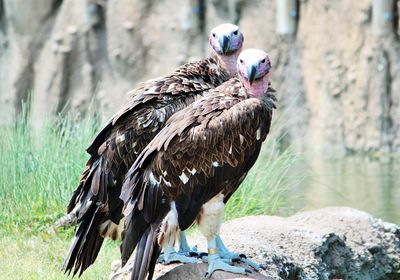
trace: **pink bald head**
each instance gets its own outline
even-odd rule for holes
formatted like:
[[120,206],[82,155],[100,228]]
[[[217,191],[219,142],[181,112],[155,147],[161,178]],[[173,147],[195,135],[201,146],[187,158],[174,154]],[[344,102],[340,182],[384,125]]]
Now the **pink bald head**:
[[226,23],[217,26],[211,30],[209,41],[211,46],[216,53],[220,55],[230,55],[237,52],[242,47],[244,39],[243,35],[240,30],[239,27],[233,24]]
[[239,56],[237,62],[237,69],[239,77],[242,82],[248,90],[250,95],[257,97],[261,96],[268,89],[269,79],[269,74],[271,69],[271,65],[269,57],[267,53],[261,50],[257,49],[247,49],[242,52]]
[[243,35],[240,30],[239,27],[233,24],[226,23],[217,26],[211,30],[209,42],[214,52],[219,59],[222,64],[227,70],[231,77],[236,74],[236,63],[238,55],[241,51],[244,39]]

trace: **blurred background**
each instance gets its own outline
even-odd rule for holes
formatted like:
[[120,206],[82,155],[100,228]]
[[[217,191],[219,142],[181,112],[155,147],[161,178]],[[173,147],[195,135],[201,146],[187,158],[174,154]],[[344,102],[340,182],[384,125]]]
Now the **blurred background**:
[[[269,52],[273,65],[272,84],[278,91],[279,111],[285,111],[279,130],[285,145],[293,145],[303,151],[307,150],[325,156],[332,157],[360,154],[375,158],[385,157],[392,161],[400,150],[400,60],[399,17],[400,1],[390,0],[333,1],[327,0],[230,0],[145,1],[139,0],[69,0],[0,0],[0,101],[1,123],[13,122],[21,111],[21,104],[31,96],[30,116],[36,126],[40,126],[47,115],[74,109],[84,113],[94,101],[96,110],[106,119],[130,98],[125,94],[139,82],[168,73],[186,61],[202,57],[209,53],[207,39],[210,28],[225,21],[238,24],[245,36],[245,47],[261,48]],[[314,154],[308,168],[320,174],[333,172],[331,161],[326,168],[324,159],[316,160]],[[331,175],[346,176],[341,180],[346,182],[347,164],[337,160],[338,174]],[[356,173],[361,177],[374,175],[382,177],[377,168]],[[392,166],[386,159],[384,168],[390,175]]]
[[184,1],[100,0],[65,1],[59,0],[0,0],[0,109],[3,123],[14,120],[21,108],[21,103],[30,93],[33,97],[32,114],[35,122],[41,122],[46,114],[73,107],[85,112],[93,98],[107,118],[129,99],[126,93],[139,82],[165,74],[190,59],[204,57],[209,51],[207,39],[210,28],[225,21],[239,24],[245,36],[245,47],[256,47],[269,51],[273,64],[273,85],[279,90],[280,108],[290,105],[292,113],[287,121],[288,141],[314,148],[328,149],[332,153],[346,154],[372,152],[387,153],[400,151],[400,80],[399,1],[391,0],[332,1],[326,0],[230,0],[188,0]]
[[[243,186],[228,205],[227,218],[256,214],[290,214],[296,211],[327,206],[351,206],[367,211],[390,222],[400,223],[400,0],[392,0],[174,0],[0,0],[0,219],[4,238],[0,238],[0,248],[11,248],[20,258],[10,261],[3,275],[28,279],[44,276],[48,279],[63,279],[58,270],[73,233],[72,229],[48,231],[63,214],[67,202],[78,181],[87,157],[85,149],[107,119],[130,98],[126,93],[142,81],[166,74],[185,62],[206,56],[209,52],[208,33],[216,25],[227,22],[239,25],[245,37],[245,48],[254,47],[266,50],[270,55],[273,67],[272,82],[279,100],[271,132],[256,166]],[[105,266],[93,270],[87,279],[102,278],[108,273],[111,260],[119,257],[117,245],[107,246],[101,258]],[[0,250],[0,259],[6,259],[8,250]],[[23,240],[12,238],[23,233]],[[20,266],[25,269],[16,273]]]
[[[399,201],[397,160],[400,149],[400,62],[399,19],[400,0],[389,0],[332,1],[328,0],[230,0],[145,1],[139,0],[0,0],[0,123],[5,124],[14,122],[22,110],[22,105],[31,96],[29,116],[35,126],[40,127],[47,116],[72,110],[85,114],[91,103],[105,120],[118,110],[129,98],[126,93],[139,82],[168,73],[186,61],[202,57],[209,53],[207,39],[210,28],[225,21],[238,24],[245,36],[245,47],[261,48],[269,52],[273,65],[272,84],[278,90],[280,125],[275,127],[275,134],[281,137],[280,146],[294,146],[299,151],[305,151],[304,164],[298,167],[310,171],[315,176],[324,175],[317,183],[312,180],[302,185],[299,191],[309,197],[308,202],[299,204],[321,206],[336,203],[332,190],[339,195],[348,184],[352,189],[351,193],[364,192],[356,201],[347,201],[348,197],[337,198],[339,202],[368,209],[371,205],[366,198],[374,198],[386,189],[374,211],[386,218],[399,221],[400,217],[387,213],[388,198]],[[355,155],[356,159],[350,163],[343,157]],[[365,182],[369,176],[376,176],[369,182]]]

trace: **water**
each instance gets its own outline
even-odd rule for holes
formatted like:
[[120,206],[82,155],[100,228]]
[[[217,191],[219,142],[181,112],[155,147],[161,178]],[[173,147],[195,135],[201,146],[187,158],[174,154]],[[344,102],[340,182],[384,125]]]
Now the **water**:
[[320,157],[311,157],[304,160],[295,170],[307,174],[306,178],[290,192],[289,206],[297,210],[306,210],[329,206],[347,206],[366,211],[379,218],[393,223],[400,224],[400,160],[391,159],[385,162],[358,157],[350,157],[342,159],[324,159]]

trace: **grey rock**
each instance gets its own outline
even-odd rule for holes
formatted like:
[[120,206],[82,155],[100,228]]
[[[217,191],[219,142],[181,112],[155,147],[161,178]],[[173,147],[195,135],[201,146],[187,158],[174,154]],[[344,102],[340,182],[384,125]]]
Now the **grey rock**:
[[[306,212],[302,212],[287,218],[272,216],[252,216],[228,221],[222,226],[221,235],[225,243],[231,250],[246,254],[250,258],[265,265],[267,269],[261,272],[262,276],[256,273],[248,275],[252,279],[299,279],[303,280],[332,279],[349,279],[364,280],[387,279],[400,279],[400,228],[396,225],[381,221],[364,212],[355,209],[343,207],[331,207]],[[206,270],[206,264],[193,264],[168,266],[156,265],[156,276],[163,280],[176,279],[201,279]],[[121,270],[114,268],[113,280],[129,279],[129,272],[126,268]],[[205,250],[205,240],[197,235],[189,238],[190,243],[198,246],[200,250]],[[234,279],[242,276],[219,272],[214,275],[212,279]]]

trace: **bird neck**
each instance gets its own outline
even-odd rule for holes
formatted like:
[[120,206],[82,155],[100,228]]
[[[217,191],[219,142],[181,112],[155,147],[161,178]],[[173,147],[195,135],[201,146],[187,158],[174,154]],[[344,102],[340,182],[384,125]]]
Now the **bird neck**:
[[252,97],[260,97],[264,95],[264,94],[267,90],[269,86],[269,74],[268,74],[266,75],[265,75],[260,79],[255,80],[251,85],[250,85],[249,81],[245,79],[241,79],[243,84],[247,91],[251,98]]
[[222,66],[226,69],[228,73],[230,78],[236,75],[237,71],[237,59],[241,51],[241,49],[231,54],[227,55],[225,55],[216,53],[216,55],[218,58]]

